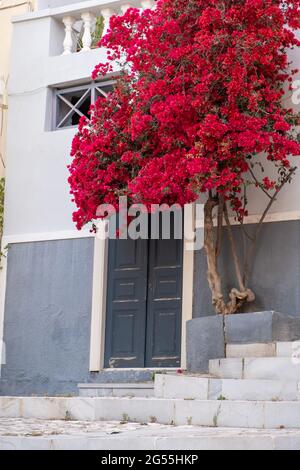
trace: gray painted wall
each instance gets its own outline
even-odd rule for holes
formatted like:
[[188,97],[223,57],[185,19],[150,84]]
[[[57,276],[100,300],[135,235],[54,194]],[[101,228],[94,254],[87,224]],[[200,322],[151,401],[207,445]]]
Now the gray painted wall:
[[77,393],[77,383],[88,381],[89,359],[90,324],[92,288],[93,238],[82,239],[16,244],[9,247],[8,258],[7,287],[4,327],[4,339],[6,346],[6,363],[3,367],[0,388],[0,395],[17,395]]
[[[289,221],[264,224],[256,250],[250,286],[258,296],[254,304],[248,304],[246,311],[256,311],[273,310],[300,317],[300,221]],[[214,314],[211,302],[211,297],[206,278],[207,265],[203,250],[195,253],[194,318]],[[229,289],[237,284],[231,268],[230,250],[227,233],[224,229],[223,254],[220,263],[220,270],[225,276],[225,287]],[[234,232],[241,254],[243,245],[240,227],[236,226]],[[251,233],[255,227],[250,225],[245,227]]]

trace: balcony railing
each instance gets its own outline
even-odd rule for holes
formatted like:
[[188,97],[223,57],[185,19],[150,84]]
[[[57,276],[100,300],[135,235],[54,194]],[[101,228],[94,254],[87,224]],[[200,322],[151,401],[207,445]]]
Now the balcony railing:
[[139,8],[142,10],[155,7],[155,0],[132,0],[131,3],[119,1],[105,2],[100,2],[99,8],[94,7],[83,11],[80,9],[73,11],[60,18],[64,26],[65,34],[62,46],[62,54],[66,55],[81,51],[82,52],[89,51],[96,46],[102,36],[106,34],[111,16],[116,15],[123,15],[129,8],[134,7]]

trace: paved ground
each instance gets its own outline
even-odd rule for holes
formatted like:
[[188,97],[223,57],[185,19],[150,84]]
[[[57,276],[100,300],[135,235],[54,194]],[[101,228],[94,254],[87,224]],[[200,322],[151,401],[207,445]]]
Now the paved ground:
[[156,424],[141,425],[133,423],[98,422],[47,421],[31,419],[22,419],[0,418],[0,450],[41,449],[65,450],[69,449],[122,450],[167,450],[186,449],[191,450],[214,449],[251,450],[264,449],[268,450],[275,449],[290,449],[300,450],[300,430],[275,430],[271,431],[257,430],[214,428],[205,428],[193,426],[168,426]]

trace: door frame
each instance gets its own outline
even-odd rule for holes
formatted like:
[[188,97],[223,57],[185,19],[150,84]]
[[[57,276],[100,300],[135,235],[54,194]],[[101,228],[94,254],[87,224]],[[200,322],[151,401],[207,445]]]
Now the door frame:
[[[90,352],[90,359],[89,368],[90,372],[98,372],[104,368],[105,344],[105,331],[107,290],[108,260],[108,246],[109,240],[102,236],[96,236],[94,240],[94,255],[93,278],[92,306],[91,323]],[[186,322],[192,319],[193,303],[194,261],[194,255],[193,244],[189,235],[188,239],[184,239],[183,259],[182,292],[182,321],[181,344],[181,368],[186,370]],[[192,234],[195,230],[195,208],[194,204],[189,204],[184,207],[184,234]],[[98,230],[105,231],[107,222],[100,222]]]

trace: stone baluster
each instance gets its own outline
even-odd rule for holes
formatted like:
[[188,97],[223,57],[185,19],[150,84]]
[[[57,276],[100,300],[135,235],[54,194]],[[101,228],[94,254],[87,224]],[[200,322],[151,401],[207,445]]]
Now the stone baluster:
[[63,50],[63,55],[71,54],[74,50],[73,26],[76,20],[72,17],[70,16],[66,16],[68,17],[64,17],[62,21],[65,27],[65,38],[63,44],[64,52]]
[[81,15],[83,22],[84,33],[83,31],[83,33],[82,42],[83,46],[81,50],[82,52],[89,51],[91,50],[92,42],[92,35],[93,29],[95,26],[96,18],[92,13],[86,12]]
[[155,5],[155,1],[153,0],[142,0],[141,3],[142,7],[144,10],[147,9],[152,9]]
[[114,15],[116,14],[114,10],[110,8],[104,8],[100,10],[100,12],[104,20],[104,23],[103,36],[107,33],[109,26],[110,18]]

